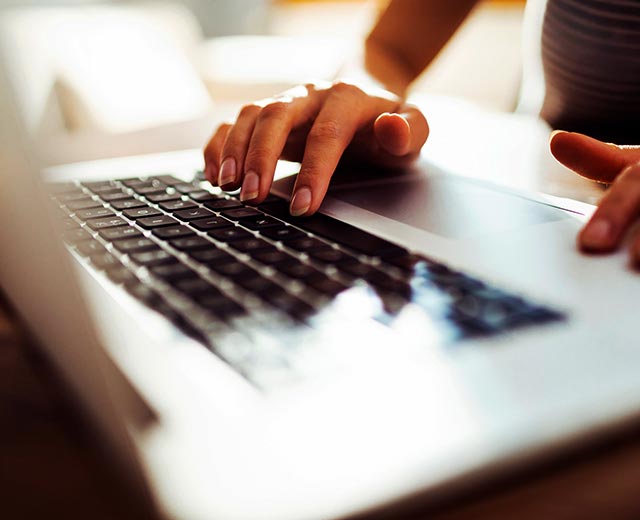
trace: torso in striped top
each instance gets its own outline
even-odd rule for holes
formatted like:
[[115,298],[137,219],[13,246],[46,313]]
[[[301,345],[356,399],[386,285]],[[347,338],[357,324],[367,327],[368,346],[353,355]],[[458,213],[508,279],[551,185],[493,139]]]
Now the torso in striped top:
[[583,132],[598,138],[623,144],[640,144],[640,0],[548,0],[544,20],[542,36],[542,54],[546,85],[546,95],[541,114],[554,128]]

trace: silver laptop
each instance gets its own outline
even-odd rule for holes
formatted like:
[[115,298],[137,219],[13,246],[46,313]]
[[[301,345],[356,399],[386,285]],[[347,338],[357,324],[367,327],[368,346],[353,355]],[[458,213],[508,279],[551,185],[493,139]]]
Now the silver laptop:
[[189,153],[74,165],[41,175],[37,155],[23,133],[5,74],[0,79],[1,148],[0,229],[0,283],[100,431],[130,481],[165,517],[196,519],[335,519],[367,514],[391,514],[408,504],[429,503],[516,470],[631,421],[640,411],[640,351],[635,330],[640,279],[626,270],[624,257],[585,258],[575,250],[574,239],[584,217],[542,199],[451,176],[425,163],[391,180],[382,175],[367,183],[344,183],[333,190],[318,217],[293,221],[285,210],[291,178],[280,179],[267,203],[252,209],[198,180],[199,156]]

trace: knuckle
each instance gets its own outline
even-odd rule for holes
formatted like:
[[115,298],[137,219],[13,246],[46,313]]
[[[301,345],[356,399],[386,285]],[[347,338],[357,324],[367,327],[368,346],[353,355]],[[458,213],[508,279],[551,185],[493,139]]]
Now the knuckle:
[[289,110],[289,103],[282,101],[275,101],[266,105],[261,111],[259,115],[260,119],[283,119],[287,117]]
[[250,117],[257,113],[261,110],[260,106],[254,103],[250,103],[250,104],[245,105],[240,109],[238,119],[243,118]]
[[350,83],[342,81],[337,81],[332,85],[331,90],[334,94],[341,96],[353,96],[362,94],[363,92],[360,88]]
[[344,135],[344,129],[342,124],[338,121],[334,119],[328,119],[330,120],[317,121],[310,130],[308,138],[311,141],[341,141]]

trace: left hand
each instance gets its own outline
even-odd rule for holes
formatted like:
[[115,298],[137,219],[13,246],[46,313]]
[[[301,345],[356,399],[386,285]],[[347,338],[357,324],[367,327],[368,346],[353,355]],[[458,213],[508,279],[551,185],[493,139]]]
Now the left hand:
[[[593,180],[611,185],[591,219],[583,229],[578,238],[579,247],[584,251],[594,253],[607,253],[617,249],[632,227],[640,218],[640,147],[622,146],[602,142],[581,134],[565,132],[556,132],[551,137],[550,144],[551,152],[559,162],[583,176]],[[640,269],[640,232],[631,238],[631,259],[635,267]]]

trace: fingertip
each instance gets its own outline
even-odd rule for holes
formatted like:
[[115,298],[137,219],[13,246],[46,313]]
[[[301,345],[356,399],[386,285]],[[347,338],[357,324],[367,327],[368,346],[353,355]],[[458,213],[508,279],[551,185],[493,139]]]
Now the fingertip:
[[290,203],[290,212],[293,217],[307,216],[313,213],[311,210],[312,200],[312,193],[309,187],[304,186],[302,187],[296,187]]
[[217,186],[217,182],[218,172],[217,168],[213,163],[209,163],[205,165],[204,173],[205,179],[210,182],[213,186]]
[[549,142],[550,150],[556,160],[568,168],[583,176],[601,182],[611,182],[625,165],[625,157],[620,148],[613,144],[603,142],[580,133],[557,131],[551,134]]
[[601,218],[594,218],[583,228],[578,237],[578,245],[583,252],[592,254],[607,253],[613,251],[616,247],[617,243],[616,238],[616,234],[612,223],[605,219]]
[[406,155],[410,152],[411,142],[411,128],[409,122],[403,115],[395,113],[383,113],[378,117],[374,123],[374,130],[377,141],[382,148],[389,153],[396,156],[402,156]]

